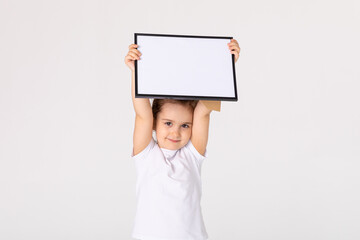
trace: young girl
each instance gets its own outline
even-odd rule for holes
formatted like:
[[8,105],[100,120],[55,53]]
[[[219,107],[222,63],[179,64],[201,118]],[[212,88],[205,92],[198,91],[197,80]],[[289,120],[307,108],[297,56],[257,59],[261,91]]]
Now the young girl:
[[[143,240],[206,240],[208,236],[205,228],[200,204],[201,196],[201,167],[206,155],[206,149],[208,138],[209,121],[211,111],[204,105],[203,101],[197,101],[165,99],[155,99],[151,107],[149,99],[135,98],[134,85],[135,78],[134,61],[140,60],[141,53],[137,49],[137,44],[131,44],[124,63],[132,70],[132,97],[134,109],[136,114],[133,141],[133,152],[132,157],[135,163],[137,175],[136,193],[137,197],[137,205],[136,214],[132,237]],[[235,55],[235,62],[239,58],[240,49],[236,40],[232,39],[228,45],[230,53]],[[156,133],[156,141],[151,137],[154,129]]]

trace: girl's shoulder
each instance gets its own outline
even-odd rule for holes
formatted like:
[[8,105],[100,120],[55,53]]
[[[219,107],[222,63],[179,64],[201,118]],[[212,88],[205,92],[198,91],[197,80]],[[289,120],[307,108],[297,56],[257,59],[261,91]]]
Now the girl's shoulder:
[[154,147],[158,147],[158,145],[153,138],[151,138],[149,143],[142,151],[135,155],[133,153],[131,157],[134,159],[140,159],[146,157],[153,148],[154,150]]
[[192,143],[190,139],[189,142],[181,149],[185,149],[182,151],[186,151],[189,152],[197,159],[202,160],[206,158],[207,156],[207,150],[205,150],[205,154],[203,155],[199,153]]

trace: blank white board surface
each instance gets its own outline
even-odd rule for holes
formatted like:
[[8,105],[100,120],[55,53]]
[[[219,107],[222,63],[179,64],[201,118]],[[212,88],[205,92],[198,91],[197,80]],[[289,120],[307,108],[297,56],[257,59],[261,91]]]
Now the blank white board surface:
[[237,96],[234,57],[231,53],[227,45],[233,37],[198,36],[151,34],[135,33],[135,42],[138,46],[138,49],[142,54],[139,61],[135,61],[135,97],[161,98],[190,99],[216,100],[225,101],[237,101]]

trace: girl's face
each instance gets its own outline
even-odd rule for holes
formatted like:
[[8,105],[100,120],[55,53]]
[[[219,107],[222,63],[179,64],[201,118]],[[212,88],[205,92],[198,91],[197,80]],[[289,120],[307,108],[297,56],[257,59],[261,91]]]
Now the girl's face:
[[193,112],[190,107],[187,107],[180,104],[169,103],[165,103],[162,107],[161,111],[158,113],[155,127],[157,140],[159,147],[171,150],[177,150],[181,148],[187,144],[190,139],[192,131]]

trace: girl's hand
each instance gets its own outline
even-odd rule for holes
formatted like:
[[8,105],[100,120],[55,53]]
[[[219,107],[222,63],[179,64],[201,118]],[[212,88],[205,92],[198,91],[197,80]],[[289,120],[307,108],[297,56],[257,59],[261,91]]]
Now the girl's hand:
[[128,67],[134,72],[135,71],[134,62],[136,60],[140,60],[140,56],[142,55],[136,48],[139,46],[135,44],[131,44],[129,47],[129,51],[127,55],[125,57],[125,62]]
[[230,43],[228,43],[228,46],[232,55],[233,53],[235,56],[235,62],[237,61],[239,57],[240,49],[238,42],[234,39],[233,40],[232,38]]

